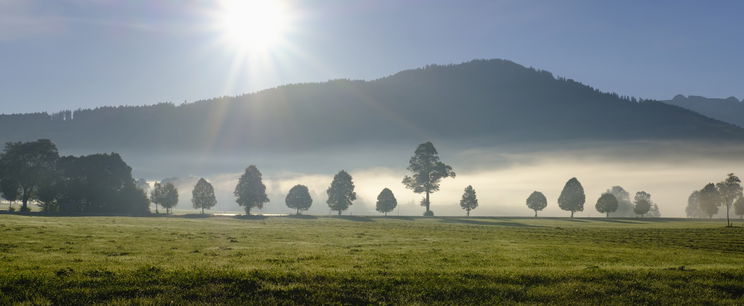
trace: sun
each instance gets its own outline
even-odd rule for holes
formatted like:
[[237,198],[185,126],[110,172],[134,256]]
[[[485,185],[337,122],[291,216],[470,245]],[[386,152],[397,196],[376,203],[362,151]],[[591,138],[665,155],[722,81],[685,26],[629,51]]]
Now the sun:
[[219,4],[219,8],[215,14],[216,24],[222,34],[221,40],[243,52],[266,52],[278,46],[285,38],[289,30],[291,19],[291,14],[285,2],[277,0],[221,0]]

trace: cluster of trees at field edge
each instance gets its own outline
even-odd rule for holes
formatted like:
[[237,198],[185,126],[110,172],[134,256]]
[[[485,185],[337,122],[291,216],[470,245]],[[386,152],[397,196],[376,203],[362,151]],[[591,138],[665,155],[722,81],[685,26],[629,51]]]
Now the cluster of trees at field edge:
[[[32,201],[37,203],[44,212],[62,214],[117,214],[140,215],[150,214],[150,202],[155,203],[155,213],[159,214],[159,207],[164,208],[167,215],[178,204],[178,189],[171,182],[159,182],[150,190],[149,184],[143,180],[136,181],[132,178],[131,169],[117,153],[80,156],[60,156],[55,145],[49,140],[42,139],[37,141],[8,143],[0,156],[0,191],[5,199],[11,202],[21,201],[21,211],[29,211],[28,203]],[[437,150],[430,141],[418,146],[410,160],[408,169],[412,174],[404,177],[402,183],[416,193],[424,194],[420,205],[425,207],[424,216],[434,216],[430,206],[431,194],[439,191],[441,179],[457,176],[452,167],[440,161]],[[744,216],[744,201],[740,179],[732,173],[717,184],[710,183],[690,195],[686,211],[689,217],[712,217],[724,205],[729,226],[731,206],[736,215]],[[595,205],[596,210],[609,216],[622,208],[630,206],[634,214],[643,217],[647,215],[659,216],[658,206],[651,201],[651,195],[644,191],[637,192],[631,204],[628,192],[621,187],[615,186],[600,196]],[[238,205],[244,208],[248,216],[253,208],[261,209],[269,201],[261,173],[256,166],[250,165],[238,181],[234,193]],[[342,169],[335,176],[326,192],[328,196],[327,203],[330,209],[340,214],[351,206],[356,198],[352,176]],[[571,178],[566,183],[557,201],[560,208],[571,213],[583,211],[586,199],[583,187],[576,178]],[[192,205],[203,213],[217,204],[213,186],[202,177],[192,189]],[[297,214],[310,208],[313,202],[306,185],[294,185],[287,194],[285,202],[288,207],[296,210]],[[377,197],[376,210],[387,215],[397,207],[397,200],[390,188],[384,188]],[[479,206],[476,191],[472,186],[466,186],[459,205],[468,214]],[[547,207],[548,200],[542,192],[534,191],[526,200],[527,207],[536,213]]]

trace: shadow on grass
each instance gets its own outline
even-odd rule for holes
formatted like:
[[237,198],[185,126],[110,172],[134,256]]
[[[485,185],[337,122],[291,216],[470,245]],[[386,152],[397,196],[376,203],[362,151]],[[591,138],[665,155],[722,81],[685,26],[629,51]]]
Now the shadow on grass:
[[439,222],[455,224],[457,223],[461,224],[482,225],[498,226],[515,227],[542,227],[538,226],[521,223],[515,222],[501,221],[491,222],[472,219],[446,218],[442,218]]
[[338,216],[334,216],[331,218],[341,219],[350,221],[361,222],[373,222],[373,219],[369,217],[363,216],[352,216],[336,215]]
[[188,218],[192,218],[197,219],[204,218],[208,218],[211,216],[208,214],[184,214],[177,217]]
[[415,219],[414,217],[404,216],[384,216],[379,218],[383,219],[381,220],[389,219],[398,220],[411,221],[415,221]]
[[260,215],[240,215],[232,217],[236,219],[255,220],[262,220],[267,218],[266,216]]
[[318,219],[318,217],[317,216],[309,215],[288,215],[285,217],[293,219]]
[[593,221],[604,222],[615,223],[632,224],[639,224],[639,222],[631,221],[632,220],[613,219],[599,219],[599,218]]

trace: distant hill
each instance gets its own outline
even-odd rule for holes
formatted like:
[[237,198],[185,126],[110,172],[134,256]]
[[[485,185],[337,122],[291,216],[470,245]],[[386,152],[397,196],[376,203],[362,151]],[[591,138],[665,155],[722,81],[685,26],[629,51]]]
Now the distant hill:
[[717,98],[707,98],[699,96],[689,96],[677,95],[672,100],[664,101],[663,102],[688,109],[694,111],[711,118],[733,124],[744,128],[744,101],[740,101],[735,97],[731,97],[723,99]]
[[682,108],[655,101],[639,101],[600,91],[572,80],[554,77],[551,73],[522,66],[506,60],[476,60],[458,65],[434,65],[402,72],[372,81],[335,80],[322,83],[293,84],[235,97],[216,98],[181,105],[161,104],[146,106],[107,107],[55,113],[0,115],[0,141],[49,138],[68,150],[120,151],[125,150],[198,150],[223,151],[312,149],[357,143],[416,143],[424,140],[443,141],[460,141],[475,140],[488,144],[515,142],[567,141],[571,140],[710,139],[744,140],[744,130]]

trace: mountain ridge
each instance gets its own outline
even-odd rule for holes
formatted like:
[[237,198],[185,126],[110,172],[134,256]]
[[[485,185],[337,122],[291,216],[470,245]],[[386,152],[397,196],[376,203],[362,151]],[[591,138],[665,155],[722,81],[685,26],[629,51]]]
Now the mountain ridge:
[[109,151],[137,148],[157,149],[231,151],[256,150],[295,150],[358,142],[368,143],[413,142],[428,140],[442,141],[477,138],[493,143],[585,140],[704,139],[744,140],[744,129],[703,116],[689,110],[656,101],[635,99],[604,92],[570,79],[553,76],[550,72],[526,67],[507,60],[475,60],[460,64],[432,65],[403,71],[371,81],[341,79],[318,83],[289,84],[238,96],[207,99],[180,105],[165,103],[146,106],[115,106],[47,114],[0,115],[0,131],[15,130],[12,134],[2,133],[0,142],[49,138],[65,147]]

